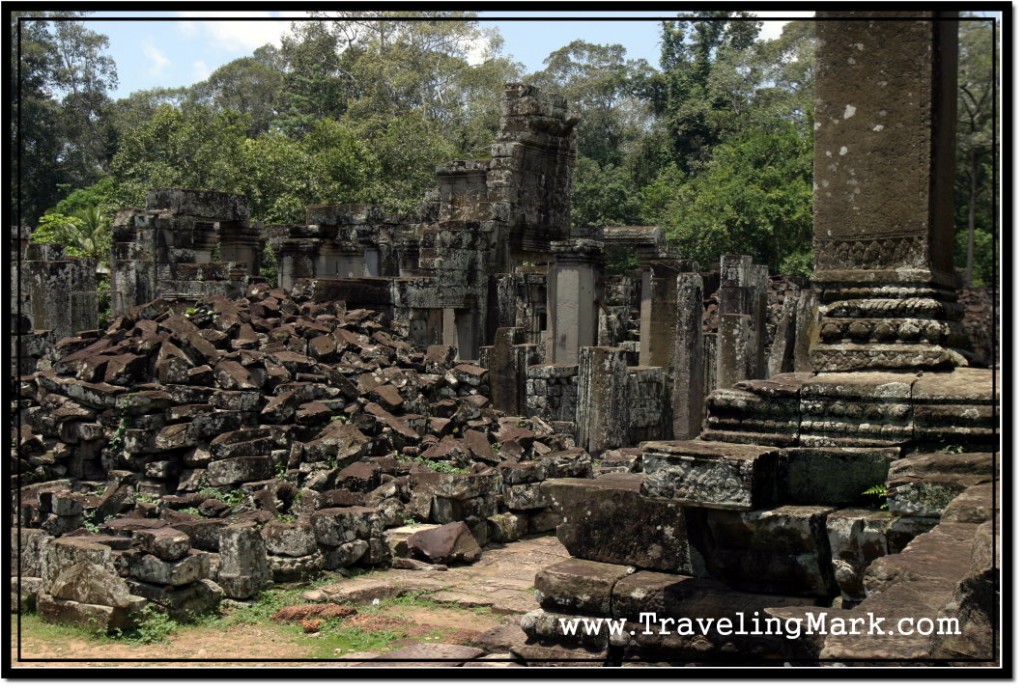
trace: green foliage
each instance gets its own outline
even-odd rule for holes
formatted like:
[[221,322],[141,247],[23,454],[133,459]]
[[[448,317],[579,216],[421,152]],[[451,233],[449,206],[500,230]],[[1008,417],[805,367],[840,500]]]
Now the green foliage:
[[776,270],[788,255],[808,251],[812,234],[811,141],[792,124],[782,122],[769,129],[754,128],[738,133],[714,149],[710,159],[698,175],[685,183],[660,220],[670,238],[690,257],[705,265],[713,264],[724,253],[749,254]]
[[625,167],[612,164],[602,166],[592,159],[581,157],[578,161],[574,183],[572,215],[573,224],[578,227],[590,227],[632,225],[641,224],[641,199],[632,180],[629,172]]
[[20,59],[17,70],[11,69],[11,78],[17,80],[9,91],[17,117],[11,120],[10,141],[19,147],[22,156],[11,155],[13,184],[11,201],[19,223],[31,224],[70,190],[90,185],[100,178],[108,161],[111,143],[104,121],[110,107],[108,92],[117,87],[117,72],[113,60],[105,54],[108,44],[107,37],[91,31],[78,19],[80,12],[31,10],[11,12],[11,43]]
[[964,239],[957,237],[958,265],[965,268],[965,277],[969,283],[988,283],[992,281],[991,236],[999,237],[998,215],[993,216],[996,175],[1000,161],[992,156],[996,140],[995,121],[995,108],[998,84],[997,63],[992,51],[994,23],[989,19],[963,17],[959,23],[958,88],[956,181],[955,191],[956,226],[965,233]]
[[779,269],[780,273],[786,276],[795,277],[810,278],[814,269],[814,259],[813,250],[808,249],[804,250],[794,250],[784,258],[780,264]]
[[877,484],[862,492],[862,495],[872,497],[878,502],[879,502],[878,509],[884,511],[890,509],[887,500],[887,489],[885,484]]
[[624,275],[639,268],[639,262],[635,248],[631,247],[617,246],[610,246],[606,252],[606,271],[608,275]]
[[204,487],[197,492],[205,497],[217,500],[232,507],[236,507],[243,503],[249,496],[244,490],[238,489],[227,491],[211,487]]
[[423,466],[434,472],[452,474],[468,474],[469,470],[465,468],[461,468],[446,461],[438,461],[426,459],[421,456],[412,457],[400,454],[398,457],[399,462],[404,463],[415,463]]
[[113,454],[121,454],[124,450],[124,438],[129,425],[129,420],[127,416],[122,416],[119,421],[117,428],[112,432],[108,443],[108,447]]
[[116,631],[114,637],[122,640],[132,645],[147,645],[155,643],[165,643],[178,629],[178,623],[171,618],[164,610],[158,608],[150,603],[136,617],[136,628],[127,632]]
[[[974,232],[972,285],[990,285],[994,284],[999,271],[998,256],[995,240],[990,232],[977,227]],[[962,230],[957,233],[956,238],[955,264],[959,267],[965,267],[965,276],[967,263],[969,230]]]

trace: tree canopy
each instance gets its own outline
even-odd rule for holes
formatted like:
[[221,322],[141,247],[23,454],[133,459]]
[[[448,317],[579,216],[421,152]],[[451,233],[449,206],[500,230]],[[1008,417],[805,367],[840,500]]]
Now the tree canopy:
[[[295,22],[278,46],[267,45],[222,66],[200,82],[187,87],[149,89],[112,101],[118,75],[103,36],[90,30],[82,12],[13,13],[11,33],[21,52],[13,92],[18,115],[10,132],[21,153],[13,169],[15,204],[21,223],[40,227],[41,237],[62,238],[84,252],[94,228],[109,234],[109,216],[115,208],[142,205],[146,190],[164,186],[207,188],[247,194],[257,221],[301,224],[307,204],[365,202],[407,212],[416,209],[434,183],[434,167],[457,157],[485,157],[499,125],[504,84],[524,80],[563,94],[580,116],[572,215],[576,226],[661,225],[686,257],[711,266],[722,252],[749,253],[775,270],[810,271],[813,117],[814,22],[790,21],[777,39],[760,39],[760,22],[746,13],[717,10],[696,15],[687,11],[662,24],[660,66],[629,58],[624,46],[574,39],[548,56],[541,71],[528,75],[502,51],[502,37],[465,11],[424,11],[413,21],[395,11],[317,11],[313,21]],[[961,22],[956,206],[960,263],[973,278],[992,280],[991,262],[978,244],[1000,233],[992,213],[997,75],[993,71],[991,20]]]

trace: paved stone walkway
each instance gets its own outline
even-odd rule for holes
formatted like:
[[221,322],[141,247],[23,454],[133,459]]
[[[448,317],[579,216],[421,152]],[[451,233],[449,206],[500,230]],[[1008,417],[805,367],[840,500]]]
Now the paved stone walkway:
[[484,549],[480,560],[472,565],[450,567],[446,570],[432,570],[416,571],[395,569],[368,574],[329,585],[306,594],[308,599],[316,601],[331,601],[361,604],[413,592],[423,593],[425,598],[439,603],[475,607],[488,607],[499,614],[523,614],[538,607],[533,591],[534,575],[540,569],[569,557],[567,552],[554,536],[540,536],[502,545],[491,545]]
[[519,616],[538,607],[533,588],[535,573],[542,568],[568,558],[568,553],[554,536],[541,536],[503,545],[493,545],[485,548],[479,561],[471,565],[454,567],[444,570],[391,570],[372,573],[332,584],[306,594],[307,599],[360,605],[408,593],[421,593],[424,598],[442,604],[469,607],[487,607],[497,613],[509,615],[508,622],[482,634],[469,646],[418,644],[383,654],[370,652],[351,656],[348,662],[332,663],[332,666],[366,666],[389,667],[424,666],[506,667],[520,665],[511,660],[508,650],[514,645],[524,643],[526,637],[516,622]]

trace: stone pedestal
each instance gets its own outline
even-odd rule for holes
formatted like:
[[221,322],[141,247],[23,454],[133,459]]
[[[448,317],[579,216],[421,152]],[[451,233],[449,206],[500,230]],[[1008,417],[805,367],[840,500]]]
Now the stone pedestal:
[[957,57],[957,23],[923,10],[907,20],[864,20],[849,12],[820,12],[815,98],[814,282],[820,290],[824,312],[819,339],[811,354],[815,371],[844,371],[864,369],[936,369],[968,364],[958,351],[965,343],[955,292],[958,282],[954,272],[953,184]]

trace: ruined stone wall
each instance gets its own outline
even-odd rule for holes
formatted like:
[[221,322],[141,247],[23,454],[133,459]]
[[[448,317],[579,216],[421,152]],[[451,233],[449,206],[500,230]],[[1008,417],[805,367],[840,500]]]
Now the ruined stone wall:
[[526,393],[527,397],[527,414],[554,421],[575,421],[577,412],[578,390],[578,366],[551,366],[532,366],[527,369]]

